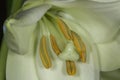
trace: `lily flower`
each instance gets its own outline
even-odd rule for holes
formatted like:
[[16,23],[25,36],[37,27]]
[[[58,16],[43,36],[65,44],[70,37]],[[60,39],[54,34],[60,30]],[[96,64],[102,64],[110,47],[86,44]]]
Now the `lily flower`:
[[120,11],[120,1],[106,2],[89,1],[69,0],[29,0],[24,3],[21,9],[11,16],[5,21],[4,28],[4,35],[8,48],[8,52],[6,68],[6,79],[9,80],[100,80],[100,71],[110,71],[115,70],[120,68],[120,57],[119,59],[120,53],[120,28],[119,23],[120,15],[119,17]]

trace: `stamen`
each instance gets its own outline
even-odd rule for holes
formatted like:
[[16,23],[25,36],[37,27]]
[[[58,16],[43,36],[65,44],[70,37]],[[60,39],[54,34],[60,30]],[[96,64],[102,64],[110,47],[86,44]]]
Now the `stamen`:
[[[74,61],[66,61],[66,65],[67,73],[70,75],[75,75],[76,71],[76,67]],[[59,49],[55,39],[53,35],[51,34],[50,36],[52,47],[56,54],[59,55],[61,53],[60,49]]]
[[61,52],[61,51],[58,46],[54,36],[51,34],[50,37],[51,44],[54,51],[58,56]]
[[80,56],[80,60],[84,63],[86,62],[86,47],[82,40],[80,38],[75,32],[71,31],[73,41],[76,48]]
[[76,66],[74,61],[66,61],[66,67],[68,75],[75,75],[76,73]]
[[69,40],[71,39],[71,36],[70,31],[68,27],[61,19],[57,18],[57,22],[59,26],[65,37]]
[[86,61],[86,47],[84,43],[82,41],[82,52],[81,54],[82,58],[81,60],[84,64]]
[[46,43],[46,37],[44,36],[42,36],[40,43],[40,56],[43,64],[46,69],[47,67],[47,69],[51,67],[52,65],[50,57],[48,54]]

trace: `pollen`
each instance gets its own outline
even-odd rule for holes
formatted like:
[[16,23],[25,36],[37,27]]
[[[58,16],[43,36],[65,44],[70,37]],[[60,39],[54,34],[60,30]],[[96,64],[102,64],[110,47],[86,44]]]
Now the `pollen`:
[[46,69],[47,67],[47,69],[51,67],[52,65],[52,63],[49,55],[48,54],[46,42],[46,37],[44,36],[42,36],[40,43],[40,57],[43,64]]

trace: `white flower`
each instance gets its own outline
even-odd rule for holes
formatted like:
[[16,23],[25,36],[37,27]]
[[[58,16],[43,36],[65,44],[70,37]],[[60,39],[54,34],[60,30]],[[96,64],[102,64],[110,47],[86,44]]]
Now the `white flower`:
[[[120,68],[120,60],[119,55],[120,57],[120,28],[119,23],[120,15],[119,17],[120,9],[120,1],[107,3],[106,1],[105,3],[99,2],[89,1],[67,0],[65,1],[61,0],[55,1],[57,0],[47,1],[38,0],[32,1],[31,0],[26,2],[22,8],[16,13],[6,20],[4,30],[5,38],[9,48],[8,53],[6,73],[6,79],[9,80],[99,80],[99,71],[109,71],[114,70]],[[72,68],[68,68],[70,64]],[[79,51],[80,47],[82,52]],[[74,76],[68,76],[72,74]],[[87,63],[80,63],[85,62]],[[79,56],[80,53],[80,58]]]

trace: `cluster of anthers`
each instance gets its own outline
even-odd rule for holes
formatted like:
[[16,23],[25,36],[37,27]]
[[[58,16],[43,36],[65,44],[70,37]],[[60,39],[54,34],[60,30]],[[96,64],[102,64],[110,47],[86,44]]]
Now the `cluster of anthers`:
[[[58,45],[55,37],[54,34],[50,33],[49,37],[50,39],[50,43],[54,52],[58,57],[62,54],[64,54],[66,48],[68,48],[67,51],[71,53],[72,52],[71,48],[72,49],[70,45],[67,44],[73,43],[74,50],[75,50],[78,56],[79,57],[75,60],[70,60],[66,59],[65,62],[66,60],[66,70],[69,76],[70,75],[75,75],[76,73],[76,68],[75,61],[79,61],[85,63],[86,61],[86,47],[84,43],[78,34],[71,30],[70,29],[66,23],[65,25],[65,23],[60,17],[56,17],[56,19],[55,20],[58,26],[58,27],[63,35],[64,37],[68,42],[64,47],[64,50],[62,50],[58,47],[60,46]],[[43,34],[40,40],[40,50],[39,48],[40,55],[39,53],[42,63],[46,69],[48,69],[52,67],[52,63],[49,53],[47,46],[47,37],[44,35]]]

